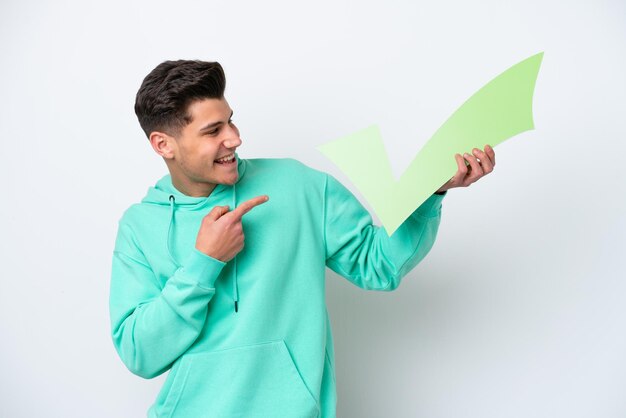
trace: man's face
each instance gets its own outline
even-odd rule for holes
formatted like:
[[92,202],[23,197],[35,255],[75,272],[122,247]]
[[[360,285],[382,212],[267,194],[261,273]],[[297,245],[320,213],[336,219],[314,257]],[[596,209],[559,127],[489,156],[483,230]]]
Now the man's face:
[[191,118],[191,122],[185,126],[175,138],[172,149],[173,157],[168,162],[174,186],[182,192],[192,196],[208,196],[217,184],[233,185],[238,179],[237,163],[234,153],[236,149],[242,142],[239,135],[239,131],[232,121],[233,112],[226,100],[222,99],[204,99],[192,102],[189,106],[187,113]]

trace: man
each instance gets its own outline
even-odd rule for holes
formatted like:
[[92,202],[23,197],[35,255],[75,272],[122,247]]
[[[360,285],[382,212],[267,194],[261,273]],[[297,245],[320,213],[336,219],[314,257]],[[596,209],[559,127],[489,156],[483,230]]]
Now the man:
[[240,159],[235,152],[242,142],[232,118],[233,112],[224,97],[225,77],[220,64],[196,61],[168,61],[159,65],[145,78],[136,96],[135,112],[153,148],[164,159],[170,174],[160,179],[141,202],[130,207],[120,220],[112,267],[110,310],[114,345],[126,366],[134,373],[147,379],[171,371],[148,415],[152,417],[231,417],[334,418],[336,405],[333,342],[325,301],[325,266],[365,289],[394,290],[402,279],[431,249],[439,225],[442,196],[449,188],[466,186],[492,171],[495,160],[494,149],[474,150],[474,155],[456,156],[459,169],[455,176],[423,204],[389,238],[382,228],[373,226],[371,217],[354,196],[332,177],[289,159]]

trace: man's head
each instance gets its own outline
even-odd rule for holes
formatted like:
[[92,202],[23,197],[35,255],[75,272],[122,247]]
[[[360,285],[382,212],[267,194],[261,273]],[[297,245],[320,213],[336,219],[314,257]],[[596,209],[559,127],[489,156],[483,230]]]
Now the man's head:
[[178,61],[167,61],[157,66],[144,80],[136,96],[135,110],[141,126],[148,137],[154,150],[164,158],[170,172],[174,186],[180,191],[190,196],[208,196],[217,184],[234,184],[238,178],[237,161],[233,158],[235,150],[241,143],[238,130],[232,121],[232,111],[224,97],[225,81],[224,71],[218,62],[210,62],[180,60]]

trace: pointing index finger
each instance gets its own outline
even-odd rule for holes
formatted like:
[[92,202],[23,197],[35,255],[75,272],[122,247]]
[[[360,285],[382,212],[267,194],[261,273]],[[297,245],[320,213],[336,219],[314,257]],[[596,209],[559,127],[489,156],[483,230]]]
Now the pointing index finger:
[[266,195],[261,195],[263,196],[258,196],[240,204],[240,205],[231,212],[236,218],[241,219],[243,216],[245,214],[255,207],[268,201],[269,197]]

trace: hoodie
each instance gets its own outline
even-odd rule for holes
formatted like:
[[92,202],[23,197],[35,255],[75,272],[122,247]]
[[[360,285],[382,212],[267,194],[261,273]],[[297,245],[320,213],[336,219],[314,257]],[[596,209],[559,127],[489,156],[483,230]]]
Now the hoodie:
[[[114,347],[131,373],[150,379],[169,370],[169,375],[148,413],[149,417],[228,417],[335,418],[336,388],[332,333],[325,301],[325,266],[362,288],[387,291],[395,289],[403,276],[427,254],[434,242],[439,223],[442,196],[432,195],[389,237],[383,229],[372,224],[371,216],[348,190],[331,176],[289,159],[260,159],[244,160],[238,158],[239,178],[235,185],[218,185],[208,197],[189,197],[176,190],[169,175],[158,181],[141,202],[130,207],[120,219],[113,257],[110,290],[110,316]],[[196,236],[203,218],[217,205],[233,207],[260,194],[270,195],[270,201],[253,209],[242,218],[245,244],[242,251],[227,264],[195,249]]]

